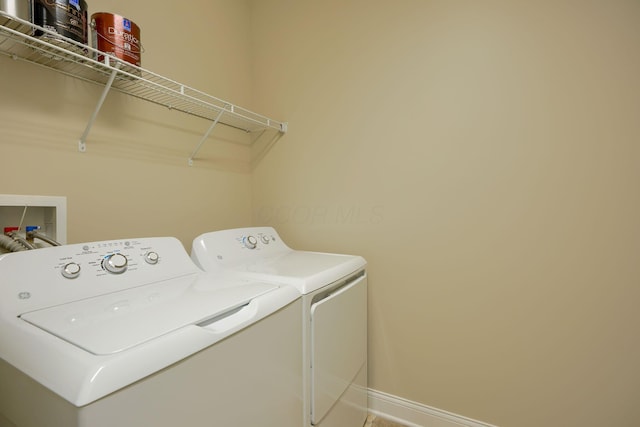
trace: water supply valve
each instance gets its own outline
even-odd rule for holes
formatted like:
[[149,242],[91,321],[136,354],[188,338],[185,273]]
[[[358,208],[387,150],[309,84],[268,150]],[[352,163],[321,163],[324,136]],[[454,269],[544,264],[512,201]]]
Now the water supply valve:
[[19,227],[4,227],[4,234],[6,235],[10,235],[16,231],[20,230],[19,229]]

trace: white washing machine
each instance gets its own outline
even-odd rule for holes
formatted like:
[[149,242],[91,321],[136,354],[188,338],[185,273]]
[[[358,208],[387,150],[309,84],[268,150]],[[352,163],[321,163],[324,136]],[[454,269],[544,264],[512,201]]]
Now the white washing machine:
[[343,255],[293,250],[284,243],[272,227],[256,227],[212,232],[201,235],[194,240],[191,255],[195,262],[205,271],[214,272],[222,277],[241,277],[247,280],[258,280],[277,284],[292,285],[300,292],[302,301],[303,347],[303,426],[340,427],[362,427],[367,415],[367,286],[366,261],[360,256]]
[[55,427],[284,426],[299,427],[302,404],[300,299],[297,291],[291,287],[265,282],[214,278],[197,268],[179,241],[173,238],[143,238],[69,245],[7,254],[0,257],[0,427]]

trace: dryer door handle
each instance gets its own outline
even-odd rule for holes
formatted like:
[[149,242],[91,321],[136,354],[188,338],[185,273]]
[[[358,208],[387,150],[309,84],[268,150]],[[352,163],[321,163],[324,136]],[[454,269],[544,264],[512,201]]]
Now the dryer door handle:
[[362,270],[350,276],[339,282],[327,290],[319,293],[314,296],[311,303],[313,305],[323,300],[328,298],[346,288],[353,284],[366,275],[365,270]]

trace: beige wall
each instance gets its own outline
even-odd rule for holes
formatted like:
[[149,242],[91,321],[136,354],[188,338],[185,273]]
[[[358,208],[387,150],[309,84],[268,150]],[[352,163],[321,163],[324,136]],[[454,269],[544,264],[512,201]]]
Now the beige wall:
[[289,121],[289,133],[276,144],[253,172],[253,223],[275,225],[287,241],[299,248],[363,254],[370,263],[370,384],[371,388],[501,426],[640,426],[640,342],[638,338],[640,274],[640,1],[466,1],[460,0],[342,1],[256,0],[253,5],[255,109]]
[[[97,102],[101,88],[0,56],[0,154],[3,164],[0,170],[0,194],[66,195],[68,203],[68,242],[76,242],[139,236],[171,235],[180,238],[187,249],[197,234],[214,229],[244,226],[250,221],[250,155],[247,134],[222,127],[216,128],[202,150],[194,167],[188,167],[187,159],[209,126],[208,122],[111,92],[88,138],[86,153],[78,153],[77,143]],[[108,12],[124,15],[140,25],[143,48],[142,65],[160,74],[248,108],[251,97],[249,9],[246,1],[204,0],[185,3],[173,2],[89,0],[89,13]]]
[[91,0],[91,11],[117,12],[132,18],[142,29],[144,67],[288,123],[291,131],[272,146],[250,175],[246,136],[221,128],[206,146],[195,168],[185,162],[208,124],[117,94],[111,94],[89,137],[87,154],[77,153],[76,142],[100,92],[99,88],[0,57],[0,193],[62,195],[68,198],[70,242],[148,235],[175,235],[188,246],[195,235],[212,229],[265,224],[276,226],[292,247],[363,254],[370,263],[370,384],[371,388],[502,426],[630,426],[640,424],[638,312],[640,265],[640,197],[636,187],[640,177],[640,79],[640,4],[636,1],[465,1],[403,0],[391,2],[355,0],[317,2],[286,0],[168,2]]

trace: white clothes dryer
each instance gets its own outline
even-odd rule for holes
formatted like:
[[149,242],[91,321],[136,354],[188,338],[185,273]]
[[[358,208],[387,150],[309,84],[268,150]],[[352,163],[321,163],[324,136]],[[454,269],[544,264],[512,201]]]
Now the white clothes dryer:
[[360,256],[333,254],[293,250],[285,244],[272,227],[256,227],[212,232],[201,235],[193,241],[191,257],[204,270],[226,277],[240,278],[293,286],[300,292],[302,302],[303,406],[303,426],[340,427],[362,427],[367,415],[367,284],[366,261]]
[[197,268],[179,241],[173,238],[140,238],[68,245],[1,255],[0,261],[0,427],[93,427],[246,426],[299,427],[301,410],[301,336],[299,292],[290,287],[264,282],[228,279],[222,282]]

